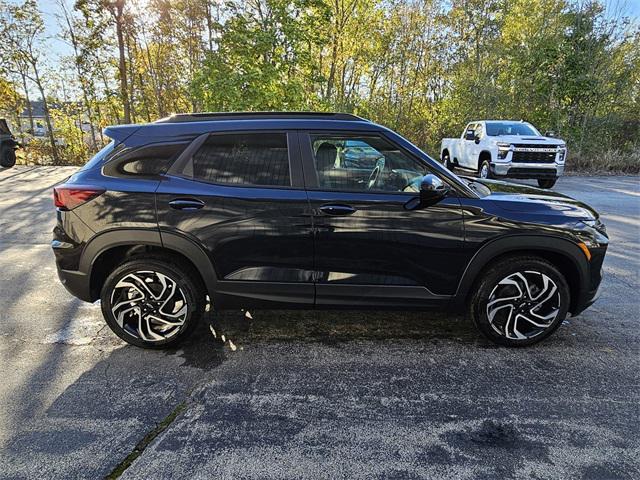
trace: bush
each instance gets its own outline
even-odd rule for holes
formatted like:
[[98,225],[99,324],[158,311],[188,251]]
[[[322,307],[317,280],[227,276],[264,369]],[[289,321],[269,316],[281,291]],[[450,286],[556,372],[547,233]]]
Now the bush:
[[612,149],[606,150],[601,153],[590,153],[569,155],[566,166],[568,172],[596,174],[601,173],[612,174],[616,173],[635,174],[640,173],[640,147],[638,147],[628,152]]

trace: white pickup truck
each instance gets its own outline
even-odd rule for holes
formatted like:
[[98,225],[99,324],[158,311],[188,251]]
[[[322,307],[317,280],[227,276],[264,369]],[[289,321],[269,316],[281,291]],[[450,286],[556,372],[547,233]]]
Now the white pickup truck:
[[565,142],[559,139],[547,136],[542,136],[534,126],[526,122],[501,120],[481,120],[470,122],[464,129],[460,138],[443,138],[441,145],[441,158],[446,167],[450,169],[459,168],[476,172],[483,178],[503,177],[537,179],[540,188],[551,188],[556,182],[557,178],[563,174],[567,150]]

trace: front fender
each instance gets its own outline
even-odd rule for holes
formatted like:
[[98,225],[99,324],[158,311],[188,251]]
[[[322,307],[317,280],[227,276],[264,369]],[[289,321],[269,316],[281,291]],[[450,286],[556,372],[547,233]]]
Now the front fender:
[[[524,235],[514,234],[491,240],[478,249],[467,266],[460,280],[452,302],[455,309],[460,310],[465,307],[467,300],[484,269],[491,266],[491,262],[501,255],[512,253],[518,253],[545,256],[545,252],[562,256],[572,268],[577,280],[577,285],[573,285],[572,292],[576,292],[571,301],[572,311],[579,309],[585,300],[585,296],[589,290],[590,266],[584,254],[578,245],[570,240],[561,237],[537,235]],[[567,283],[571,283],[569,278]]]

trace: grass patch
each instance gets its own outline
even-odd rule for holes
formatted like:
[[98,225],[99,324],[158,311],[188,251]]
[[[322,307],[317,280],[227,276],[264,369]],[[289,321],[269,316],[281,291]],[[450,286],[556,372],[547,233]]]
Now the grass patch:
[[585,154],[570,154],[566,164],[567,171],[572,173],[593,174],[636,174],[640,173],[640,148],[629,152],[624,152],[616,150],[609,150],[601,153]]

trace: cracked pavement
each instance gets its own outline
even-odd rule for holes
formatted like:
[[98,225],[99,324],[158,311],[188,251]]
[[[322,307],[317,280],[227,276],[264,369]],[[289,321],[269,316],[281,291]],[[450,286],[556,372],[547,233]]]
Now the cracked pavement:
[[[205,324],[181,348],[164,352],[146,351],[125,345],[105,327],[98,306],[80,302],[67,293],[57,279],[49,243],[55,218],[50,188],[74,171],[65,167],[18,167],[0,172],[0,349],[2,364],[0,398],[0,478],[101,478],[111,473],[158,424],[165,428],[121,475],[129,479],[166,478],[538,478],[631,479],[640,477],[640,419],[639,356],[640,298],[640,179],[636,177],[562,177],[555,189],[585,201],[600,211],[611,235],[602,299],[577,318],[569,318],[556,334],[539,346],[518,350],[498,348],[481,339],[465,320],[436,314],[388,312],[252,312],[253,320],[238,312],[214,315],[220,330],[238,349],[215,340]],[[184,401],[184,408],[172,422],[162,422]]]

